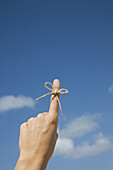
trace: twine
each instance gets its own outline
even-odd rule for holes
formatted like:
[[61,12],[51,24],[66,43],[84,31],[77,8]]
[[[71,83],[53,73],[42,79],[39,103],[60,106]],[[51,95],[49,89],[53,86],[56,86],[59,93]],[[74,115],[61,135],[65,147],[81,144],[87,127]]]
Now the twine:
[[[46,94],[42,96],[37,98],[36,100],[38,100],[46,96],[51,94],[56,96],[60,107],[61,114],[63,115],[62,109],[60,101],[58,97],[58,94],[64,94],[68,93],[68,90],[67,89],[63,89],[63,88],[59,90],[54,89],[52,84],[49,82],[45,82],[45,84],[44,84],[46,88],[50,90],[51,92]],[[51,85],[52,87],[52,89],[47,86],[47,84]]]

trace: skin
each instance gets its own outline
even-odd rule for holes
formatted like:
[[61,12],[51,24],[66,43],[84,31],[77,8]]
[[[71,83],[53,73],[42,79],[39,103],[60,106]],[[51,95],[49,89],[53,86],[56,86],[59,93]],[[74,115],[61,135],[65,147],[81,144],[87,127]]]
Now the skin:
[[[20,127],[20,132],[19,143],[20,155],[16,165],[15,170],[45,170],[48,162],[51,157],[53,153],[58,136],[57,132],[58,118],[58,107],[59,107],[57,99],[55,95],[53,95],[51,96],[49,112],[40,113],[37,117],[34,117],[30,118],[27,122],[23,123]],[[57,79],[56,78],[53,82],[53,88],[57,90],[61,89],[60,88],[60,81]],[[58,97],[60,98],[60,94]]]

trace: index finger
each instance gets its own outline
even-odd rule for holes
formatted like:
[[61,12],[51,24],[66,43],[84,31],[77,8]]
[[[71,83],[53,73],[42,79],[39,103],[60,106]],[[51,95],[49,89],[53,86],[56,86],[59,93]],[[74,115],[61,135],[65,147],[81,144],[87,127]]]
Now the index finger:
[[[59,100],[60,98],[60,94],[56,94],[58,95],[56,97],[54,94],[52,94],[50,102],[49,115],[54,118],[58,118],[58,111],[59,105],[57,97],[58,96]],[[60,90],[60,81],[57,79],[56,78],[53,82],[53,89],[56,90]]]

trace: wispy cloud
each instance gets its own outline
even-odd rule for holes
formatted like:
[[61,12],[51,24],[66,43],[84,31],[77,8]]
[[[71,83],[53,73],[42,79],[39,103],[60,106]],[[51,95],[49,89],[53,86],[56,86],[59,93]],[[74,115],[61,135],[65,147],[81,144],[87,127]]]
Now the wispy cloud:
[[113,146],[110,140],[101,133],[99,133],[96,135],[95,135],[93,139],[94,139],[92,143],[89,140],[79,145],[74,146],[74,139],[72,138],[76,138],[81,137],[86,134],[93,131],[95,128],[99,127],[98,122],[97,124],[97,119],[100,114],[93,114],[95,115],[90,115],[82,116],[78,118],[75,119],[68,124],[66,128],[61,131],[60,130],[58,131],[59,135],[59,137],[56,145],[55,152],[56,155],[61,155],[74,159],[80,159],[80,158],[92,156],[97,155],[103,152],[113,148]]
[[108,88],[109,93],[113,93],[113,85],[112,83],[111,87]]
[[33,99],[30,97],[28,97],[20,95],[16,97],[12,95],[8,95],[10,96],[5,96],[0,98],[0,112],[4,111],[8,111],[8,110],[21,108],[26,107],[34,107],[35,103]]
[[61,131],[61,136],[64,137],[69,137],[73,138],[77,137],[76,138],[84,135],[99,127],[98,123],[96,121],[100,114],[95,114],[93,115],[85,115],[84,117],[84,115],[78,118],[76,118],[69,123],[66,127],[66,128]]

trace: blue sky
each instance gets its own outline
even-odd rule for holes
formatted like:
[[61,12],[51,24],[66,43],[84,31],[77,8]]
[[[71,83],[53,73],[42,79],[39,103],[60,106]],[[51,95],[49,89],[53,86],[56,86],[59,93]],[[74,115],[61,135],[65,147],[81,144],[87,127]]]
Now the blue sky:
[[59,109],[59,124],[58,128],[59,134],[59,139],[53,156],[48,165],[47,170],[69,169],[86,170],[113,170],[113,9],[113,2],[109,0],[101,1],[102,0],[90,1],[69,1],[65,0],[55,1],[34,1],[11,1],[5,0],[0,2],[0,88],[0,169],[5,170],[10,170],[14,169],[16,163],[19,155],[18,141],[19,137],[19,128],[22,123],[41,112],[48,111],[49,106],[50,96],[35,102],[36,98],[48,92],[48,90],[43,86],[46,81],[52,82],[55,78],[60,79],[62,88],[67,88],[69,93],[61,96],[61,102],[64,115],[62,118]]

